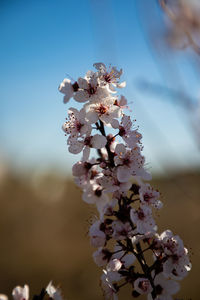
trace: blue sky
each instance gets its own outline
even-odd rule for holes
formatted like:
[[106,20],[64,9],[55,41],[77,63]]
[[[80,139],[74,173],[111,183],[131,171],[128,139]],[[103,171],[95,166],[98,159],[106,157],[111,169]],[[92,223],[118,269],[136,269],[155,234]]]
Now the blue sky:
[[[72,100],[65,106],[62,101],[62,96],[58,91],[58,85],[68,73],[74,79],[85,74],[87,70],[92,68],[93,63],[101,61],[122,67],[124,71],[124,78],[127,82],[127,86],[122,92],[129,100],[132,116],[136,119],[143,136],[144,152],[149,168],[153,171],[163,172],[168,165],[178,168],[200,165],[199,152],[192,136],[188,115],[182,108],[167,100],[138,90],[137,81],[142,78],[157,83],[163,84],[163,78],[143,34],[141,22],[137,13],[138,0],[133,1],[107,0],[79,0],[75,1],[59,0],[5,0],[0,2],[0,28],[1,46],[0,50],[1,112],[1,148],[0,157],[10,165],[18,169],[49,168],[54,168],[64,171],[70,171],[71,165],[80,157],[68,154],[65,138],[61,128],[66,116],[67,108],[78,105]],[[190,66],[180,57],[178,63],[183,74],[185,88],[193,93],[195,97],[199,91],[197,79],[192,77]],[[155,12],[160,19],[160,11]]]

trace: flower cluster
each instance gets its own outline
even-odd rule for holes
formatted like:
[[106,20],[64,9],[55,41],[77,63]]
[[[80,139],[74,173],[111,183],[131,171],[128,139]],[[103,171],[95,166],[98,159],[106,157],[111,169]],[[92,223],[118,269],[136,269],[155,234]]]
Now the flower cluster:
[[[108,68],[102,63],[93,64],[97,71],[88,71],[84,78],[79,78],[75,83],[65,78],[58,88],[64,95],[64,103],[68,102],[72,96],[76,102],[84,103],[80,111],[74,108],[69,108],[67,122],[63,125],[63,129],[66,134],[69,152],[76,154],[82,152],[82,159],[75,164],[72,170],[76,183],[83,191],[83,199],[87,204],[96,204],[99,216],[91,226],[89,232],[91,243],[97,249],[93,254],[93,259],[98,266],[103,267],[103,274],[101,278],[102,286],[106,299],[117,299],[118,292],[125,285],[130,285],[133,298],[146,293],[148,299],[167,300],[172,299],[171,295],[175,294],[180,289],[177,281],[185,277],[191,268],[187,251],[179,237],[168,230],[159,235],[157,231],[157,226],[153,216],[153,210],[159,210],[162,206],[159,192],[153,189],[147,181],[151,180],[151,176],[145,168],[145,159],[142,153],[141,135],[133,120],[123,112],[127,107],[126,97],[117,95],[116,88],[125,87],[125,82],[120,82],[122,70],[118,71],[114,66]],[[90,148],[97,149],[98,158],[90,158]],[[151,253],[152,261],[147,264],[146,253]],[[110,129],[110,133],[105,131]]]

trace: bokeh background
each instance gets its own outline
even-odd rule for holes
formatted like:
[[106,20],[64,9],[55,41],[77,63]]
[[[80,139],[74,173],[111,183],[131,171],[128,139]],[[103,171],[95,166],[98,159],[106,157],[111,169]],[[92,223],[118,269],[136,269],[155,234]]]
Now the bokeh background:
[[[94,263],[91,256],[94,250],[90,245],[87,234],[90,224],[95,217],[96,211],[81,201],[81,192],[74,184],[71,175],[71,167],[81,156],[68,154],[65,136],[60,128],[66,117],[68,108],[72,106],[80,107],[72,100],[65,106],[57,89],[64,76],[75,79],[91,69],[94,62],[102,62],[124,68],[123,79],[127,81],[127,87],[121,92],[127,97],[131,116],[136,119],[143,137],[144,153],[146,160],[146,166],[152,173],[154,178],[152,185],[160,190],[164,207],[157,218],[160,232],[168,228],[181,236],[189,249],[193,268],[188,277],[181,282],[182,288],[175,298],[186,300],[199,300],[200,234],[200,92],[199,86],[200,70],[200,23],[199,19],[200,5],[198,0],[157,1],[153,0],[79,0],[75,1],[63,0],[0,0],[0,80],[1,84],[0,97],[1,104],[0,115],[1,124],[0,135],[0,263],[0,292],[10,296],[13,286],[29,283],[32,295],[36,294],[52,280],[61,285],[66,299],[104,299],[99,285],[100,270]],[[129,290],[120,299],[131,299]]]

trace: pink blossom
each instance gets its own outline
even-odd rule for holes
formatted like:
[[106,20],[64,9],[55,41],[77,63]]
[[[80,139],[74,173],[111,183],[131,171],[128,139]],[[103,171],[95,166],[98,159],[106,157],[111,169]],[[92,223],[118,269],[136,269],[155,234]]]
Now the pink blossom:
[[29,287],[28,285],[24,285],[24,287],[22,287],[18,286],[14,288],[12,292],[12,297],[13,295],[14,300],[28,300],[29,298]]
[[65,103],[67,103],[71,97],[72,97],[74,93],[74,89],[72,83],[71,85],[71,80],[70,80],[66,78],[65,78],[62,83],[61,83],[59,87],[59,91],[65,95],[63,101]]
[[[164,277],[162,273],[161,273],[157,275],[154,280],[154,285],[156,286],[157,296],[155,299],[156,300],[172,300],[174,299],[170,296],[175,294],[179,291],[179,287],[180,288],[178,283],[172,280],[168,280]],[[148,296],[148,300],[153,300],[153,299],[150,293]]]
[[160,195],[160,193],[152,188],[149,183],[146,183],[141,186],[139,191],[140,199],[142,203],[147,205],[151,205],[156,208],[158,209],[162,208],[162,203],[159,199]]
[[76,137],[85,135],[90,135],[91,131],[92,130],[90,125],[86,122],[85,117],[84,110],[81,110],[80,113],[77,109],[73,108],[70,108],[68,111],[68,118],[67,122],[64,123],[62,129],[63,127],[64,132],[65,132],[73,137]]
[[103,247],[105,243],[106,239],[106,236],[104,232],[100,230],[100,226],[101,222],[100,221],[96,221],[90,228],[89,233],[90,239],[91,237],[91,242],[92,246],[97,247]]
[[104,86],[107,85],[110,91],[111,92],[115,92],[114,87],[121,88],[125,87],[126,86],[126,82],[119,83],[119,80],[122,74],[122,70],[121,68],[119,72],[116,68],[117,67],[111,67],[110,70],[107,70],[106,66],[102,63],[96,63],[93,65],[98,71],[99,78],[100,80],[100,84]]
[[152,216],[152,212],[150,208],[146,206],[140,206],[136,211],[133,207],[130,212],[130,216],[132,221],[136,226],[137,228],[137,232],[141,234],[145,234],[151,232],[156,232],[157,227],[154,220]]
[[147,278],[139,278],[134,281],[134,287],[137,292],[141,294],[146,294],[151,293],[153,289],[150,282]]

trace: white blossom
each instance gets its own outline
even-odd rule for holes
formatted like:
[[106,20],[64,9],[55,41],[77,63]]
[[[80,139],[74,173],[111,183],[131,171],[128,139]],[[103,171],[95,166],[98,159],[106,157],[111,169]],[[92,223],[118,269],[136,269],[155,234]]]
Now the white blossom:
[[142,137],[142,135],[136,130],[132,130],[132,123],[130,117],[131,116],[127,116],[124,114],[119,125],[119,134],[128,146],[128,147],[132,149],[135,147],[137,147],[137,144],[139,144]]
[[71,83],[71,80],[70,80],[66,78],[65,78],[62,83],[61,83],[59,87],[59,91],[65,95],[63,100],[65,104],[66,103],[67,103],[73,95],[74,91],[74,89]]
[[107,264],[107,263],[110,259],[112,254],[110,253],[108,249],[101,247],[99,248],[98,249],[98,250],[93,253],[93,258],[95,262],[98,266],[103,266]]
[[120,221],[115,221],[112,223],[113,233],[113,238],[117,240],[122,240],[126,237],[132,237],[133,233],[132,227],[131,227],[130,223],[126,222],[127,223],[123,223]]
[[63,300],[62,294],[60,290],[61,289],[55,288],[52,284],[52,282],[49,282],[48,286],[46,288],[46,292],[48,293],[49,297],[53,299],[54,300]]
[[184,248],[184,253],[181,254],[183,255],[177,255],[169,256],[167,260],[164,262],[163,267],[163,272],[166,277],[170,277],[177,280],[177,279],[179,280],[187,276],[188,271],[192,270],[191,269],[191,264],[189,260],[187,248]]
[[151,232],[156,232],[157,227],[154,220],[152,216],[152,212],[150,208],[146,206],[140,206],[137,210],[133,208],[131,209],[130,214],[131,219],[134,224],[136,224],[137,228],[137,232],[141,234],[145,234]]
[[122,262],[118,259],[116,258],[114,258],[110,260],[108,264],[106,269],[108,270],[106,271],[111,271],[115,272],[120,270],[122,266]]
[[72,137],[76,137],[85,135],[90,135],[91,131],[92,130],[90,125],[86,122],[85,118],[85,114],[83,109],[81,109],[80,113],[78,110],[74,108],[70,108],[68,111],[68,118],[67,122],[64,123],[62,127],[65,133],[71,135]]
[[117,245],[116,245],[114,249],[114,255],[113,253],[112,258],[117,258],[122,263],[123,267],[127,268],[132,265],[135,261],[136,259],[135,255],[131,253],[127,253],[123,250],[121,246]]
[[84,106],[85,113],[85,117],[89,124],[91,124],[95,123],[99,120],[101,120],[105,124],[107,125],[114,121],[112,120],[118,118],[119,118],[121,114],[121,108],[115,105],[114,106],[115,98],[111,97],[106,97],[108,98],[101,99],[98,101],[91,101],[90,103],[86,103]]
[[29,298],[29,287],[28,285],[24,285],[24,287],[22,287],[18,286],[14,288],[12,292],[12,297],[13,295],[14,300],[28,300]]
[[139,147],[135,147],[135,148],[131,150],[127,150],[125,146],[122,144],[118,144],[115,149],[116,156],[115,157],[115,164],[117,167],[117,176],[119,181],[122,182],[127,182],[130,178],[133,175],[137,175],[146,178],[146,172],[143,167],[144,163],[144,157],[142,156],[141,155]]
[[68,143],[69,147],[68,149],[70,153],[77,154],[83,151],[83,161],[87,161],[89,158],[90,152],[90,148],[99,149],[103,148],[106,144],[107,143],[107,139],[103,136],[98,134],[93,135],[95,136],[87,136],[84,138],[78,140],[76,137],[69,137],[68,139]]
[[119,72],[115,67],[110,68],[110,70],[107,70],[106,66],[102,63],[96,63],[93,65],[99,72],[99,77],[102,85],[108,85],[110,91],[112,92],[114,91],[114,87],[121,88],[125,87],[126,86],[126,82],[119,83],[119,80],[122,74],[122,70],[121,68]]
[[141,277],[137,279],[134,282],[134,288],[138,293],[142,294],[146,294],[151,293],[153,289],[150,282],[147,278],[141,278]]
[[116,282],[120,280],[121,279],[121,275],[117,272],[110,271],[104,270],[102,271],[104,272],[103,275],[101,277],[102,287],[104,291],[105,298],[107,299],[118,300],[117,291],[113,284],[113,282]]
[[103,171],[103,175],[105,175],[101,177],[99,181],[104,187],[107,193],[108,192],[112,192],[117,191],[122,192],[126,192],[131,188],[132,184],[130,181],[124,182],[120,182],[118,179],[117,174],[117,170],[115,167],[112,172],[108,170]]
[[[154,285],[156,286],[157,296],[155,299],[156,300],[172,300],[174,299],[170,296],[175,294],[179,291],[179,287],[180,288],[178,283],[172,280],[168,280],[164,277],[162,273],[161,273],[157,275],[154,280]],[[153,300],[151,294],[148,295],[148,300]]]
[[152,188],[149,183],[146,183],[141,186],[139,191],[140,199],[143,204],[151,205],[156,208],[158,209],[162,208],[162,203],[159,199],[160,195],[160,193]]
[[170,277],[179,280],[185,277],[190,270],[191,268],[191,264],[189,260],[188,254],[188,250],[184,247],[183,242],[178,235],[173,235],[173,234],[170,230],[166,230],[159,236],[155,239],[157,251],[156,250],[157,255],[165,255],[167,258],[163,265],[163,273],[166,277]]
[[97,221],[90,227],[89,234],[91,241],[92,246],[97,247],[103,247],[105,243],[106,239],[106,237],[105,233],[101,230],[100,231],[100,226],[101,222],[99,220]]
[[109,96],[109,94],[108,90],[103,87],[99,86],[97,74],[91,71],[90,72],[86,74],[85,78],[81,78],[81,77],[77,80],[79,88],[78,91],[75,93],[74,98],[77,102],[83,102],[95,100],[96,101],[100,100],[102,98],[106,98],[104,97]]

